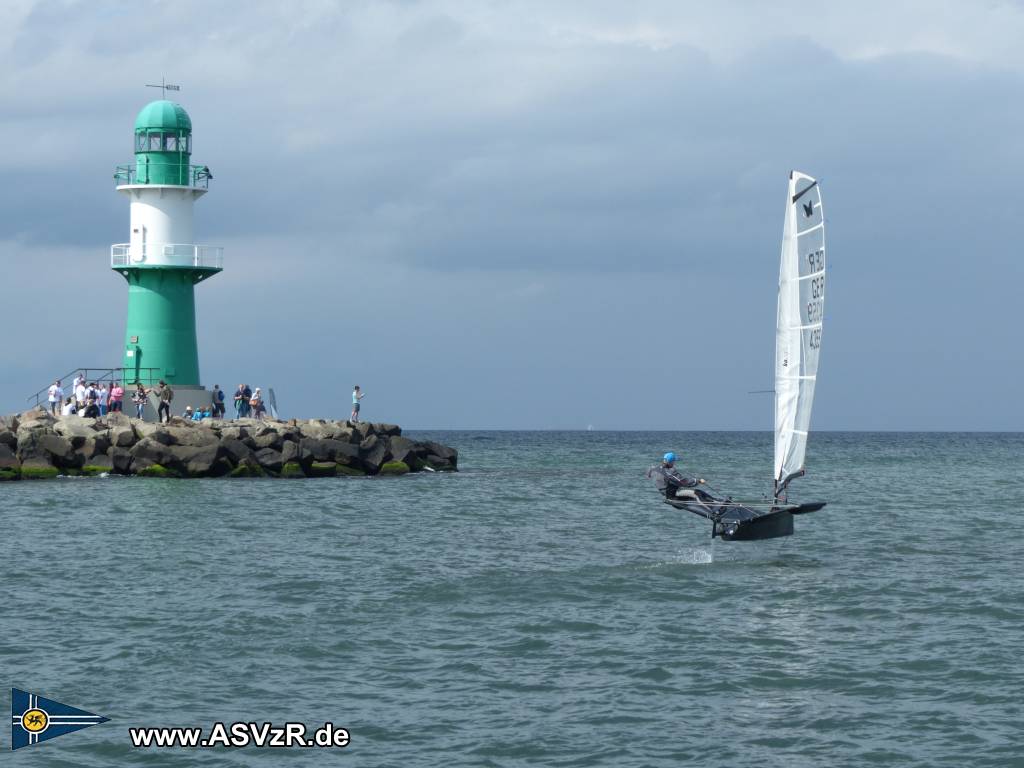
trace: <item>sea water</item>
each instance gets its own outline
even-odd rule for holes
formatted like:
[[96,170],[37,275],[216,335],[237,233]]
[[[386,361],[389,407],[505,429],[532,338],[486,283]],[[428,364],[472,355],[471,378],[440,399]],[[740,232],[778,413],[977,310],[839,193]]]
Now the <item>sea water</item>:
[[[973,766],[1024,766],[1021,721],[1024,691],[1021,515],[1024,510],[1024,434],[815,433],[811,439],[807,476],[792,483],[792,499],[828,501],[823,511],[797,518],[794,537],[750,544],[711,540],[708,522],[662,503],[642,472],[668,449],[681,454],[681,467],[724,491],[756,499],[770,488],[771,436],[766,433],[447,432],[425,435],[459,448],[461,473],[361,479],[180,481],[111,477],[2,484],[0,682],[111,717],[111,722],[8,754],[12,766],[269,766],[322,763],[357,766]],[[133,749],[127,729],[139,726],[211,727],[217,721],[332,723],[350,730],[351,744],[343,749]]]

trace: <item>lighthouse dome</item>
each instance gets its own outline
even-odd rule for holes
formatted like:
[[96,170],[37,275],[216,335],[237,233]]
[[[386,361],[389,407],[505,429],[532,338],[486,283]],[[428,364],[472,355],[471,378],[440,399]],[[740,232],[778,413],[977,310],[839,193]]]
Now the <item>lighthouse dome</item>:
[[182,106],[168,100],[156,100],[144,106],[138,115],[135,124],[135,131],[168,131],[186,133],[190,133],[192,128],[190,117]]

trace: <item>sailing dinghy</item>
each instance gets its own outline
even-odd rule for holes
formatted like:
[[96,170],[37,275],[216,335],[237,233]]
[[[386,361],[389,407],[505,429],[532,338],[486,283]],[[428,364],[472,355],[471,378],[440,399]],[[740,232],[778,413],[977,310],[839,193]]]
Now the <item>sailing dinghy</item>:
[[684,489],[664,501],[712,521],[712,537],[717,535],[726,540],[757,540],[791,535],[794,529],[793,516],[820,510],[826,502],[794,503],[788,502],[788,487],[792,480],[805,474],[804,463],[820,353],[825,285],[825,229],[820,188],[816,180],[793,170],[789,180],[781,255],[776,326],[774,434],[774,494],[771,502],[757,503],[738,502],[697,489]]

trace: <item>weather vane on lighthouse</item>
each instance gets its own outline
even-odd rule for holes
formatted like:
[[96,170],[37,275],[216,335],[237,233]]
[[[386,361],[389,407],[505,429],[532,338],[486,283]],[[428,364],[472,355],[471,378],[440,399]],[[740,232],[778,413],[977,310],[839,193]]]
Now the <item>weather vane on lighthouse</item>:
[[167,84],[163,76],[161,84],[146,84],[147,87],[161,88],[162,92],[161,98],[165,98],[166,94],[166,91],[180,91],[180,85]]

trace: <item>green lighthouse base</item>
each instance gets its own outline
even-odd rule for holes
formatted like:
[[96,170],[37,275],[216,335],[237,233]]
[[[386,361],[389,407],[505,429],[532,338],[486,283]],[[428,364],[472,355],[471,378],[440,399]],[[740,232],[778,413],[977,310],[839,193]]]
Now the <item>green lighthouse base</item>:
[[[137,380],[148,386],[161,379],[175,387],[201,388],[200,381],[195,316],[194,285],[221,270],[214,268],[186,268],[162,266],[121,266],[116,269],[129,283],[128,313],[123,364],[128,385]],[[130,376],[133,369],[136,373],[135,379]]]

